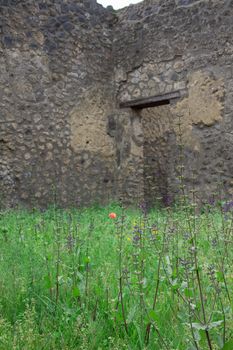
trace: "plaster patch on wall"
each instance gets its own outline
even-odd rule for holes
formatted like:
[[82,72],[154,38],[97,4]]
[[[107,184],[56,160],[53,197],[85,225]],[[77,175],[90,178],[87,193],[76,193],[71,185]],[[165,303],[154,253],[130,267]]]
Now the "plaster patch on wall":
[[71,145],[74,151],[79,152],[85,150],[85,151],[96,152],[108,158],[114,156],[114,141],[107,133],[107,125],[108,121],[107,117],[111,112],[111,104],[109,103],[110,99],[106,98],[102,86],[88,91],[84,94],[80,100],[80,103],[70,112],[71,138]]
[[[224,106],[223,101],[225,89],[224,88],[224,83],[223,79],[215,79],[206,73],[201,71],[198,71],[189,76],[188,89],[189,93],[188,97],[177,103],[172,109],[175,116],[180,116],[182,136],[184,143],[193,149],[199,151],[200,149],[200,141],[192,134],[193,126],[197,125],[201,125],[209,127],[222,120],[222,113]],[[176,135],[179,133],[178,126],[175,126]]]

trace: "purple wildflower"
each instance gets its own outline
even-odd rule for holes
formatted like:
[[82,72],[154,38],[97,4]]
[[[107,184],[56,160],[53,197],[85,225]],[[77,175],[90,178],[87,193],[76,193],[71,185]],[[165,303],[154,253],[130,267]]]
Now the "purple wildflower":
[[225,203],[224,204],[222,208],[224,210],[222,211],[226,213],[231,211],[232,209],[233,211],[233,200],[231,201],[229,201]]

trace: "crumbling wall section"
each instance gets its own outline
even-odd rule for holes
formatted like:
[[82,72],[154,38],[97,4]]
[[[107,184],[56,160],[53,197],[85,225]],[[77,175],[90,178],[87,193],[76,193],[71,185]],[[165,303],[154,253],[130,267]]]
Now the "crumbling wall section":
[[[145,184],[149,184],[145,177],[161,173],[163,179],[157,180],[163,188],[159,193],[155,191],[153,195],[163,197],[166,193],[164,189],[165,183],[172,196],[176,196],[177,188],[178,145],[182,136],[184,151],[185,183],[187,187],[198,190],[198,196],[202,199],[207,199],[217,192],[220,182],[225,195],[231,196],[233,192],[232,180],[233,152],[232,136],[233,128],[233,104],[231,100],[233,91],[233,72],[232,68],[233,50],[233,28],[231,24],[233,19],[233,2],[222,0],[215,1],[197,0],[175,0],[159,1],[145,0],[144,2],[127,8],[121,11],[115,32],[114,48],[116,89],[118,100],[123,102],[177,91],[181,91],[181,98],[165,108],[163,117],[162,107],[143,110],[141,114],[145,140],[144,158],[152,158],[159,160],[156,165],[148,170],[144,169]],[[167,118],[167,108],[171,117]]]
[[93,0],[43,1],[25,0],[21,1],[5,0],[0,3],[1,32],[0,37],[0,90],[1,122],[9,122],[0,125],[0,163],[1,193],[9,205],[21,204],[46,206],[56,198],[57,202],[62,205],[87,204],[96,200],[103,201],[111,195],[114,187],[114,176],[116,164],[112,138],[107,135],[108,114],[114,107],[112,69],[112,27],[115,16]]
[[[217,190],[217,184],[221,182],[225,195],[233,195],[233,71],[232,67],[233,51],[233,3],[227,0],[148,0],[115,13],[109,9],[105,9],[94,0],[39,0],[2,0],[0,4],[0,98],[0,191],[3,202],[12,205],[46,206],[55,200],[62,205],[88,204],[96,201],[104,203],[109,200],[122,198],[126,202],[142,201],[144,194],[152,203],[154,195],[168,200],[168,194],[175,198],[177,191],[177,168],[179,164],[178,147],[181,135],[184,148],[185,185],[197,189],[202,199],[210,198]],[[120,109],[119,102],[165,94],[179,90],[182,97],[166,106],[144,110]]]

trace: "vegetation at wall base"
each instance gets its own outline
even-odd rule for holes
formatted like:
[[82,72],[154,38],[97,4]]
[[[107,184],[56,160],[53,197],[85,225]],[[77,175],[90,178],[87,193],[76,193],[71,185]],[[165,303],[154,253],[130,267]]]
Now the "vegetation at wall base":
[[103,208],[99,207],[64,210],[54,208],[46,211],[1,211],[0,220],[0,350],[56,350],[60,349],[99,350],[109,349],[178,350],[233,349],[233,202],[211,203],[198,211],[194,205],[188,205],[184,203],[182,207],[153,209],[149,213],[144,204],[137,210],[113,204]]

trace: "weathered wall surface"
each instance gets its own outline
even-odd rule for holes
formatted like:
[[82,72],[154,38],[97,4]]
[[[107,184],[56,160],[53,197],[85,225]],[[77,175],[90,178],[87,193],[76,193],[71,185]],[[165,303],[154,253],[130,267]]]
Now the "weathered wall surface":
[[173,124],[173,116],[171,112],[170,106],[165,105],[154,108],[150,108],[144,109],[141,113],[141,117],[143,129],[144,141],[144,145],[143,149],[144,153],[144,188],[145,198],[150,207],[157,202],[161,201],[165,204],[171,204],[174,199],[174,195],[177,189],[174,185],[176,174],[175,160],[178,160],[179,155],[176,144],[177,140],[174,131],[171,127]]
[[[148,0],[120,11],[115,14],[99,5],[93,0],[49,0],[45,1],[23,0],[1,0],[0,5],[0,109],[0,191],[4,202],[10,205],[20,204],[45,206],[54,201],[54,192],[62,205],[85,204],[95,201],[104,203],[109,199],[121,198],[131,203],[144,197],[152,203],[155,197],[161,197],[165,202],[176,196],[178,186],[176,169],[179,164],[178,147],[181,129],[185,155],[185,181],[187,186],[194,186],[191,178],[195,175],[194,187],[200,191],[202,197],[209,198],[215,190],[220,177],[226,194],[233,195],[233,65],[233,6],[230,0]],[[137,111],[119,108],[118,102],[167,93],[180,90],[182,97],[169,105]]]
[[144,162],[143,155],[143,139],[144,139],[140,115],[134,111],[122,111],[116,110],[114,114],[110,118],[110,127],[112,123],[115,125],[115,133],[113,136],[115,140],[116,148],[116,160],[117,164],[116,175],[116,198],[120,198],[126,203],[134,203],[134,204],[142,202],[144,198],[144,175],[143,162]]
[[[220,179],[226,194],[233,195],[233,144],[232,140],[233,128],[233,71],[232,67],[233,53],[233,2],[221,0],[216,1],[198,0],[175,0],[159,1],[145,0],[144,2],[121,11],[115,34],[114,48],[116,89],[119,101],[126,101],[151,96],[160,95],[174,91],[180,90],[183,97],[169,106],[142,110],[141,115],[144,134],[144,166],[145,188],[148,199],[152,200],[151,196],[163,197],[166,202],[169,192],[172,197],[177,193],[176,169],[179,162],[178,157],[178,146],[181,130],[185,157],[184,161],[185,171],[184,175],[186,185],[198,189],[200,197],[209,198],[216,190]],[[154,193],[150,188],[155,188]]]
[[0,125],[0,163],[1,193],[7,197],[9,204],[23,203],[31,205],[46,205],[55,199],[52,193],[56,192],[58,202],[66,205],[79,202],[83,204],[96,200],[102,201],[111,195],[114,184],[114,172],[116,165],[112,138],[107,134],[108,114],[114,108],[112,71],[113,63],[111,59],[112,49],[112,31],[113,15],[92,0],[44,1],[24,0],[26,1],[5,0],[0,2],[1,33],[0,38],[0,90],[1,122],[10,121]]

